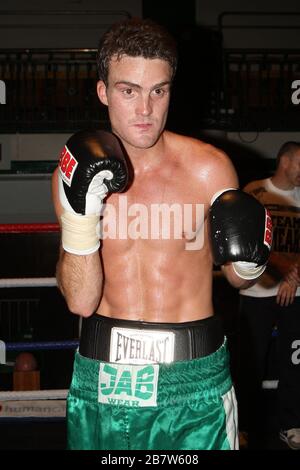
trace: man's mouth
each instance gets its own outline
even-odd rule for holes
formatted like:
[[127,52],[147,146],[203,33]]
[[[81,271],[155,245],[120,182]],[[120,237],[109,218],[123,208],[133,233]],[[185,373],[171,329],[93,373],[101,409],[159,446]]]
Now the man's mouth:
[[137,123],[133,125],[135,126],[133,127],[136,127],[140,129],[145,130],[149,129],[152,125],[151,123]]

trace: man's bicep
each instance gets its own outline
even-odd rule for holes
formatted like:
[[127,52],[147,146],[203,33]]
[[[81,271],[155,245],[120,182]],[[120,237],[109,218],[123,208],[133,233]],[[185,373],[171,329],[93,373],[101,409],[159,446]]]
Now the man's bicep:
[[58,182],[58,168],[57,168],[53,171],[51,184],[52,190],[52,199],[55,212],[56,215],[59,223],[60,223],[60,217],[63,212],[63,209],[60,203],[59,197]]
[[239,187],[239,183],[237,174],[233,164],[227,155],[222,152],[218,152],[212,164],[212,170],[207,182],[208,184],[208,192],[210,200],[218,193],[228,189],[235,189]]

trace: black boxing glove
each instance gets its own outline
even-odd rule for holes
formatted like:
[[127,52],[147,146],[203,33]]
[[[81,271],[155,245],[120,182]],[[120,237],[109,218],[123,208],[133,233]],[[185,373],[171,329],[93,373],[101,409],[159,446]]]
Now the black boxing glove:
[[117,137],[108,132],[99,130],[79,131],[70,137],[61,153],[58,176],[60,202],[65,210],[61,217],[62,227],[62,244],[64,249],[72,254],[84,255],[92,253],[100,247],[99,219],[104,197],[110,192],[118,192],[124,190],[128,181],[128,173],[126,163],[122,149]]
[[272,223],[271,218],[264,206],[256,199],[252,196],[240,190],[234,189],[228,189],[214,196],[209,213],[209,227],[213,258],[215,265],[222,265],[232,261],[233,268],[237,275],[244,279],[254,279],[261,275],[264,271],[270,254],[272,242]]

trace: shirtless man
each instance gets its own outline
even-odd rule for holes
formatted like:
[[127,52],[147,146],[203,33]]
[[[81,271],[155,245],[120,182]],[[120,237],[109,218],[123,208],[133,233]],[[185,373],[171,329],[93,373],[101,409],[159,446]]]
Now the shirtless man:
[[[117,181],[117,190],[124,189],[124,164],[119,151],[108,151],[100,130],[98,145],[88,132],[73,135],[62,154],[60,169],[53,174],[53,191],[55,208],[62,227],[62,247],[57,272],[58,283],[71,311],[84,317],[79,350],[76,356],[73,378],[68,399],[68,430],[69,448],[78,449],[237,449],[237,427],[235,397],[229,372],[226,342],[217,316],[213,316],[212,295],[213,260],[220,265],[231,284],[238,288],[249,286],[263,272],[270,248],[266,227],[265,209],[254,198],[239,191],[237,177],[228,157],[215,148],[198,140],[175,134],[165,130],[172,80],[175,74],[177,57],[173,39],[159,26],[147,21],[133,19],[114,26],[102,37],[98,56],[99,78],[97,89],[99,100],[108,107],[112,131],[110,148],[117,147],[115,135],[120,140],[124,155],[132,168],[132,177],[122,194],[112,193],[108,187],[111,181]],[[171,207],[192,208],[189,224],[183,224],[178,212],[165,223],[172,227],[166,235],[157,218],[153,220],[153,208]],[[96,230],[103,199],[107,195],[106,206],[114,216],[117,236],[102,236],[100,249]],[[81,170],[83,185],[69,172],[70,181],[66,183],[64,157],[75,158],[74,172]],[[121,165],[110,169],[111,158],[117,156]],[[91,195],[97,186],[97,204]],[[129,216],[124,223],[125,201]],[[86,190],[92,180],[93,191]],[[139,223],[132,218],[139,214]]]

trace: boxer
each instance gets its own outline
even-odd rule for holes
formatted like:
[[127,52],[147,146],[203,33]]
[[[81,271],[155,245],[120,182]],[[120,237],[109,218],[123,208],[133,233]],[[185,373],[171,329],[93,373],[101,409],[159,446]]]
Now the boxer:
[[[76,135],[71,152],[77,164],[73,179],[66,178],[61,166],[53,175],[53,189],[55,208],[62,227],[62,248],[57,270],[58,283],[71,311],[83,317],[79,351],[76,355],[72,382],[68,399],[68,440],[70,449],[233,449],[238,447],[236,401],[229,370],[229,361],[226,342],[218,316],[214,314],[212,299],[213,260],[218,264],[231,284],[238,288],[254,283],[263,271],[270,251],[270,228],[266,211],[262,205],[239,190],[236,173],[228,157],[218,149],[199,140],[176,134],[165,129],[172,85],[177,63],[176,47],[172,38],[162,27],[148,20],[131,19],[113,26],[101,39],[98,54],[99,79],[97,89],[99,100],[108,107],[112,141],[120,140],[124,159],[114,151],[98,161],[98,147],[103,148],[102,135],[94,136],[98,142],[95,147],[86,143],[86,136]],[[103,204],[116,219],[117,237],[103,237],[97,228]],[[191,229],[183,225],[178,238],[178,232],[165,230],[168,224],[181,225],[179,208],[191,208]],[[159,219],[153,220],[153,210],[170,208],[168,223],[153,232]],[[125,165],[111,165],[111,157],[129,161],[132,168],[132,180],[126,184]],[[201,246],[193,245],[193,239],[200,234]],[[115,180],[118,193],[108,184]],[[124,200],[129,211],[124,215]]]

